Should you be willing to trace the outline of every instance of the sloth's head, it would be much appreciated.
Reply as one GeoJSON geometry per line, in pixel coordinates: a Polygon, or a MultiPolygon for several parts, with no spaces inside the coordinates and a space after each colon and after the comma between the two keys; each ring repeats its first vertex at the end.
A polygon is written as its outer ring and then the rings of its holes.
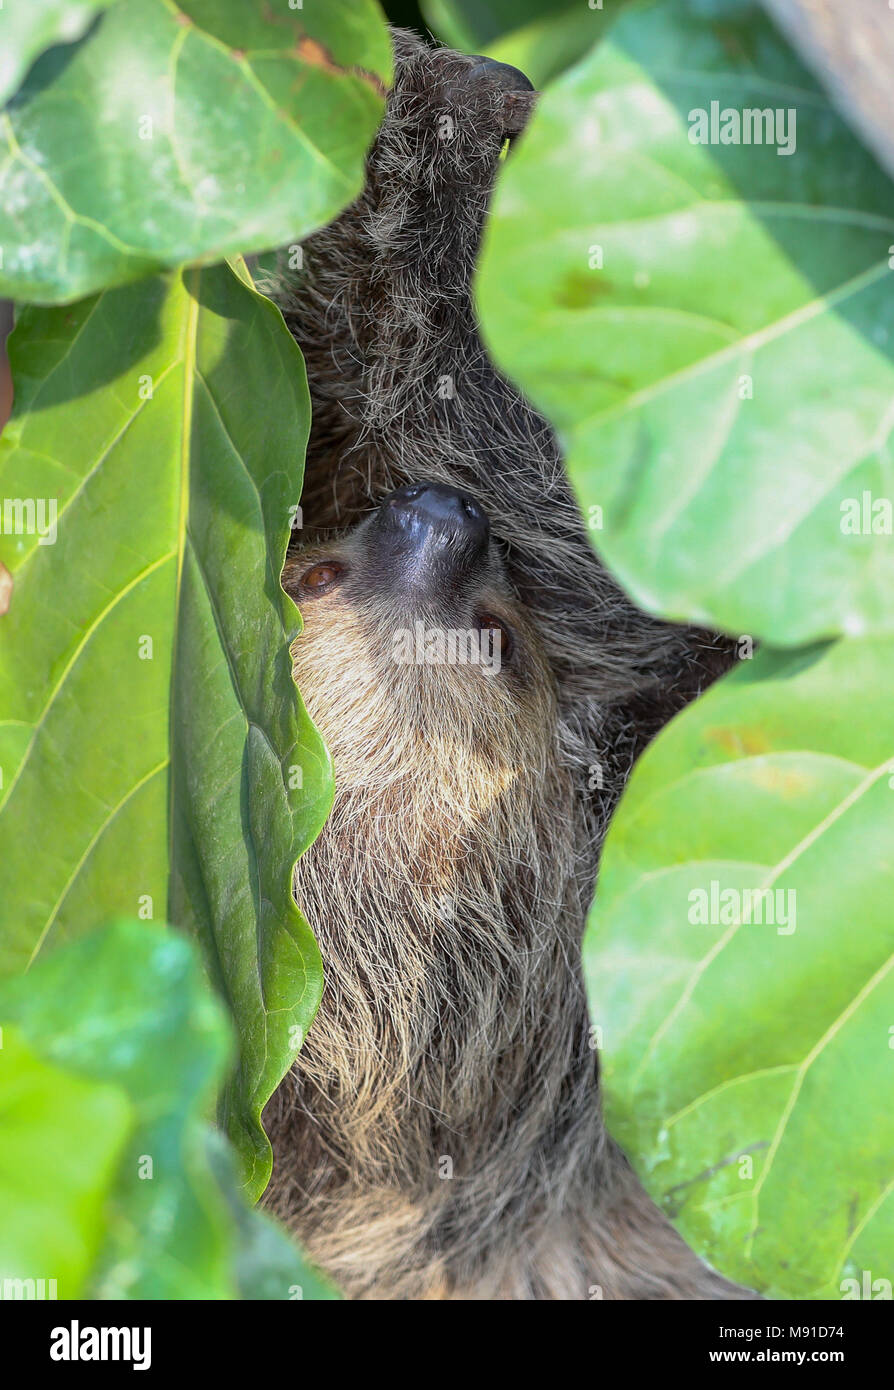
{"type": "Polygon", "coordinates": [[[509,589],[487,516],[474,497],[438,483],[416,483],[393,491],[372,515],[346,536],[328,545],[309,547],[290,560],[284,580],[304,617],[304,631],[294,648],[295,675],[311,715],[332,751],[339,797],[375,797],[383,815],[389,807],[409,822],[423,813],[433,831],[470,832],[518,794],[527,801],[555,756],[556,712],[553,678],[529,615],[509,589]]]}

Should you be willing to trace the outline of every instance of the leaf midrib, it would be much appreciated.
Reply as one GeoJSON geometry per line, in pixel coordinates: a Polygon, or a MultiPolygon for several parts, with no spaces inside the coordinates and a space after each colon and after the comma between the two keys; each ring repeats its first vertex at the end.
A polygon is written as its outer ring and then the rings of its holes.
{"type": "MultiPolygon", "coordinates": [[[[179,500],[177,530],[174,551],[177,563],[172,616],[172,639],[168,705],[169,717],[168,740],[169,756],[173,735],[172,723],[175,711],[179,661],[179,629],[189,510],[191,474],[190,470],[199,309],[198,286],[200,270],[182,271],[181,280],[186,297],[186,310],[181,341],[181,358],[183,365],[183,380],[179,467],[179,500]]],[[[171,870],[174,863],[175,805],[175,778],[170,774],[168,801],[168,895],[170,894],[171,870]]]]}

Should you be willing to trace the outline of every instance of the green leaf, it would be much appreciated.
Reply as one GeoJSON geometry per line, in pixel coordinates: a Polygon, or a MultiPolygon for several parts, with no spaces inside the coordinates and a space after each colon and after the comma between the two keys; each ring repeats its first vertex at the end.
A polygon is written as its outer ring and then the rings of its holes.
{"type": "Polygon", "coordinates": [[[19,84],[35,58],[51,45],[70,43],[80,38],[99,12],[108,8],[115,0],[23,0],[13,1],[0,9],[0,104],[4,103],[19,84]]]}
{"type": "Polygon", "coordinates": [[[66,309],[23,311],[11,342],[17,410],[0,443],[0,497],[22,500],[20,533],[5,523],[0,555],[15,584],[0,643],[0,900],[4,905],[0,970],[20,970],[48,946],[79,935],[84,924],[112,915],[166,918],[200,940],[213,982],[233,1012],[240,1058],[223,1105],[253,1195],[261,1194],[270,1173],[270,1149],[258,1117],[308,1028],[322,990],[319,952],[291,894],[291,867],[322,826],[332,796],[328,755],[302,708],[291,675],[289,644],[298,632],[298,613],[278,582],[299,491],[309,409],[302,358],[275,307],[224,265],[112,291],[66,309]]]}
{"type": "Polygon", "coordinates": [[[894,667],[894,640],[866,637],[795,653],[764,652],[719,683],[666,729],[636,767],[607,839],[594,914],[583,948],[593,1019],[602,1029],[607,1123],[634,1160],[652,1194],[690,1242],[723,1273],[774,1297],[841,1296],[838,1283],[861,1258],[874,1277],[894,1278],[891,1205],[894,1116],[885,1101],[894,1079],[894,929],[890,908],[894,887],[894,746],[889,709],[894,667]],[[772,890],[750,910],[746,890],[772,890]]]}
{"type": "Polygon", "coordinates": [[[229,1029],[222,1007],[212,998],[191,945],[176,933],[131,921],[93,932],[39,960],[29,975],[0,982],[0,1019],[9,1020],[0,1057],[4,1116],[4,1140],[0,1182],[0,1276],[57,1278],[59,1297],[166,1299],[261,1297],[332,1297],[272,1221],[248,1210],[236,1192],[229,1151],[205,1122],[229,1051],[229,1029]]]}
{"type": "Polygon", "coordinates": [[[892,505],[890,446],[894,392],[894,282],[888,256],[894,241],[894,190],[754,4],[661,3],[627,9],[600,48],[544,94],[532,123],[501,175],[478,282],[481,315],[494,356],[557,426],[581,504],[591,518],[599,551],[638,603],[651,611],[789,645],[842,634],[891,631],[894,624],[894,539],[875,503],[892,505]],[[690,113],[714,102],[723,109],[766,108],[795,116],[793,154],[768,145],[690,143],[690,113]],[[844,508],[859,512],[856,534],[844,508]]]}
{"type": "Polygon", "coordinates": [[[68,300],[184,262],[215,260],[296,240],[328,220],[361,189],[364,157],[382,114],[382,84],[390,74],[390,46],[375,0],[336,0],[298,10],[251,0],[181,0],[119,0],[74,49],[52,49],[35,65],[25,85],[0,120],[7,153],[0,166],[0,294],[45,303],[68,300]]]}
{"type": "Polygon", "coordinates": [[[101,1240],[101,1214],[107,1190],[112,1181],[131,1122],[131,1110],[124,1095],[115,1087],[87,1081],[40,1060],[28,1047],[16,1026],[3,1026],[0,1050],[0,1129],[4,1138],[0,1147],[0,1286],[8,1298],[6,1280],[45,1281],[45,1291],[55,1287],[56,1297],[80,1297],[101,1240]]]}

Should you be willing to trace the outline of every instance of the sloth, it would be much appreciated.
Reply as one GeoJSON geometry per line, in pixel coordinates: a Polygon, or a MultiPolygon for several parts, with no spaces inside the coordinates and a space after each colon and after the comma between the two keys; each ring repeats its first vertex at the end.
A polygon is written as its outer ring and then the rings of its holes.
{"type": "Polygon", "coordinates": [[[525,76],[509,66],[440,49],[395,30],[395,76],[360,198],[332,224],[303,243],[300,272],[280,272],[274,292],[306,360],[313,407],[299,542],[287,559],[282,583],[301,608],[305,626],[293,649],[295,679],[332,756],[337,790],[328,823],[296,868],[295,896],[317,934],[327,979],[320,1008],[297,1060],[264,1113],[275,1162],[265,1202],[296,1233],[309,1257],[351,1297],[377,1299],[721,1299],[747,1296],[698,1260],[649,1199],[601,1120],[598,1059],[581,972],[580,945],[608,817],[638,752],[671,715],[730,663],[728,642],[639,613],[598,560],[569,487],[553,429],[489,359],[479,333],[470,289],[488,201],[504,147],[520,134],[537,98],[525,76]],[[459,643],[429,643],[430,634],[461,635],[459,643]]]}

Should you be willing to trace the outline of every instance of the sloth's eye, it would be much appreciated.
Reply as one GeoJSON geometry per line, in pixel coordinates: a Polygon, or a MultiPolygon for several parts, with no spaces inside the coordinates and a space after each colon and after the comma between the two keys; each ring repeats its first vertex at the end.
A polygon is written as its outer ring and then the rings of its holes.
{"type": "Polygon", "coordinates": [[[514,650],[514,639],[512,631],[503,620],[490,613],[484,612],[477,615],[476,620],[479,628],[487,642],[492,645],[492,651],[499,651],[501,662],[507,662],[511,657],[514,650]]]}
{"type": "Polygon", "coordinates": [[[324,561],[316,564],[306,571],[300,582],[302,590],[306,591],[308,596],[317,597],[331,589],[339,580],[344,570],[344,565],[334,561],[324,561]]]}

